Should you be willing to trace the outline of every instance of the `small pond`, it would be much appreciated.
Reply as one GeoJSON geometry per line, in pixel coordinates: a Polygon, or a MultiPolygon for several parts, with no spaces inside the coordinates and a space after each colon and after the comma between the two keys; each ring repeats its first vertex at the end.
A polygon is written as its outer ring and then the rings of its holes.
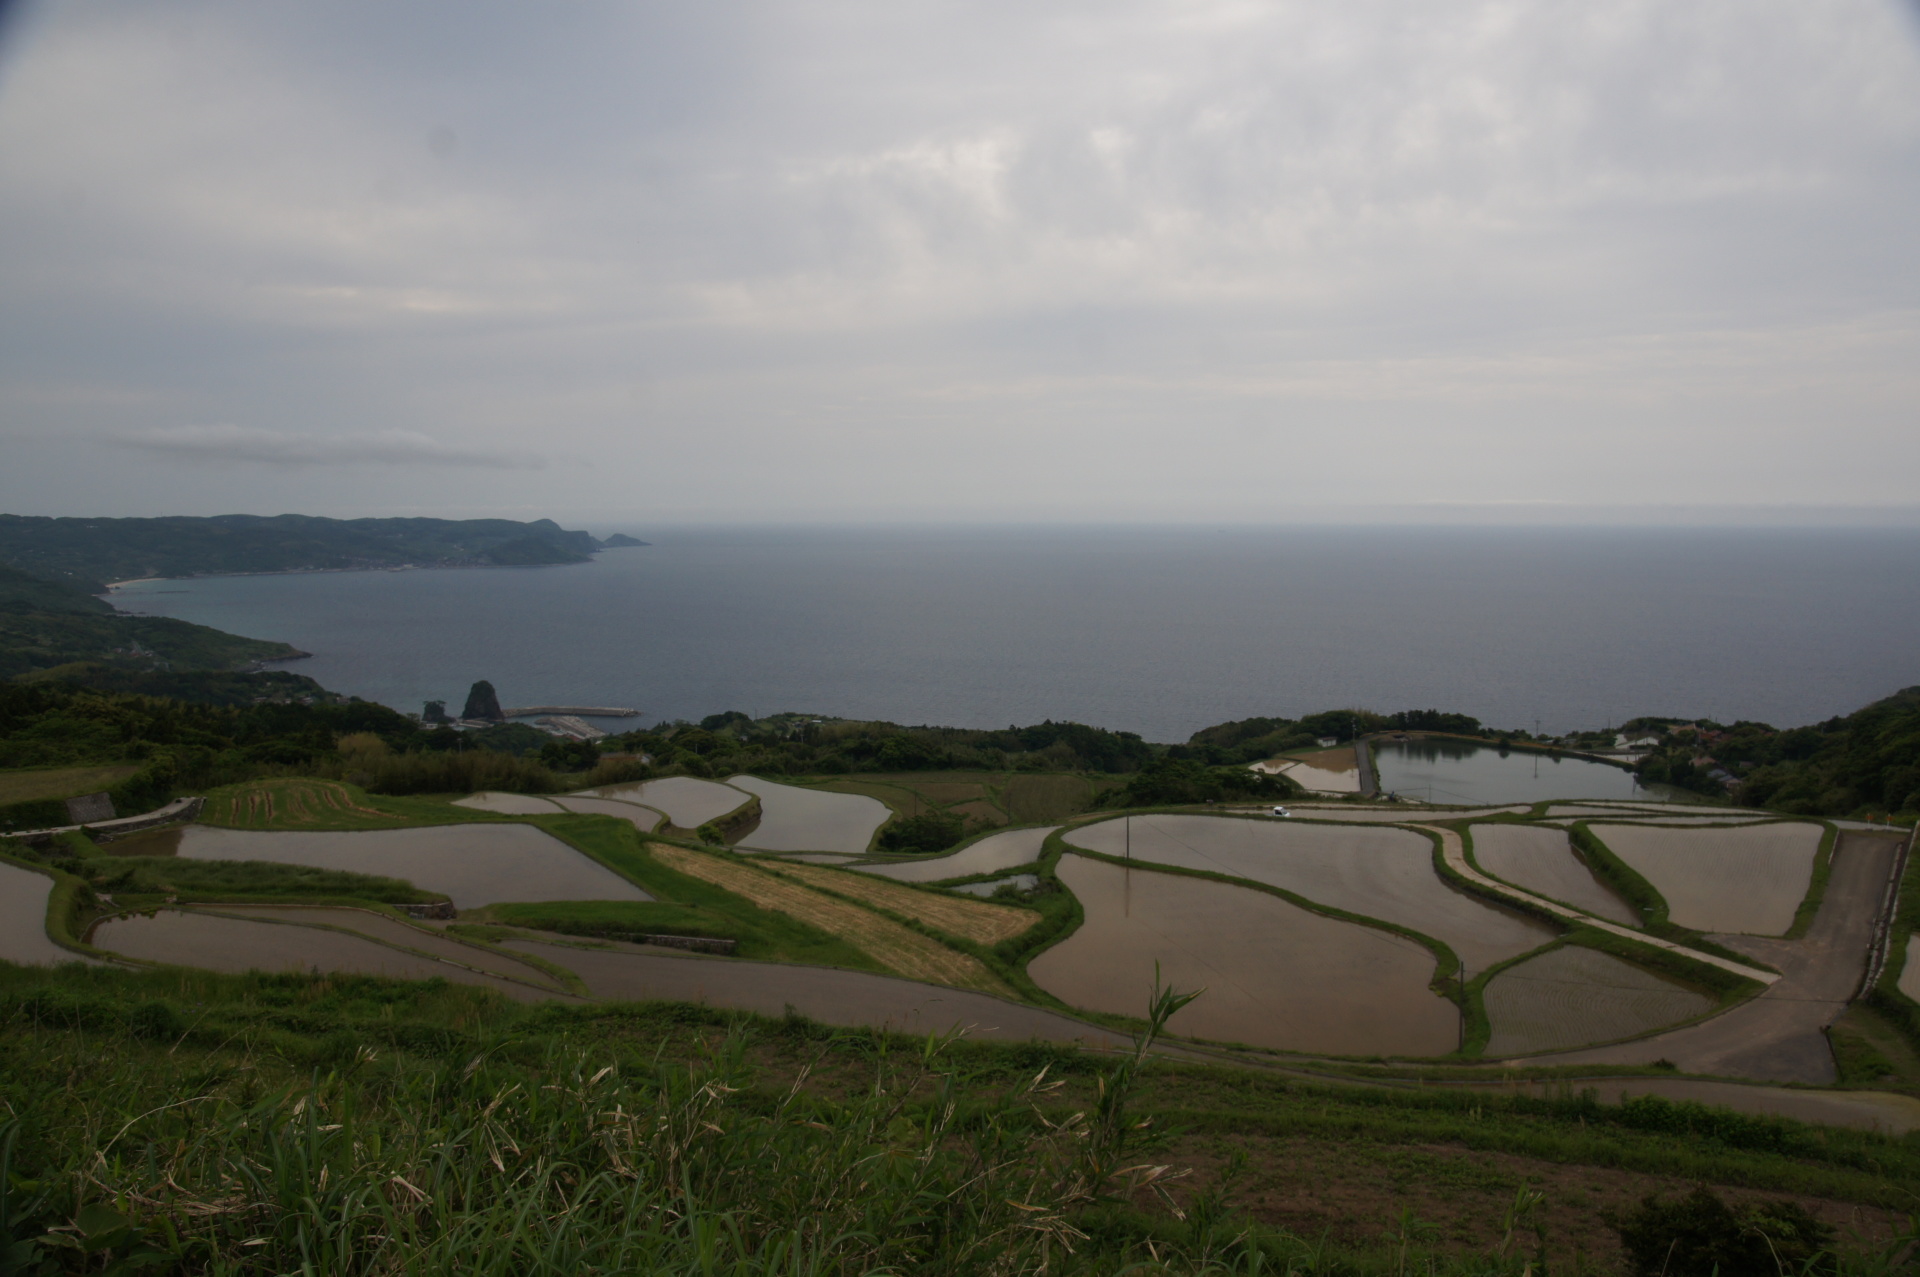
{"type": "Polygon", "coordinates": [[[1593,760],[1526,750],[1502,751],[1496,747],[1451,740],[1425,739],[1402,742],[1379,742],[1374,749],[1381,793],[1397,793],[1401,798],[1445,804],[1516,803],[1560,799],[1620,799],[1663,802],[1675,796],[1667,786],[1642,787],[1629,770],[1593,760]]]}

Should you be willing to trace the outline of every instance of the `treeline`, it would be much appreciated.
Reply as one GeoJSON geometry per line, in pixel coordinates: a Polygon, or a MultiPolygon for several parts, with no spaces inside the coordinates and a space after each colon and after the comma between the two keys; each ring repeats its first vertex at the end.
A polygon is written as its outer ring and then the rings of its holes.
{"type": "Polygon", "coordinates": [[[1078,771],[1117,774],[1135,772],[1161,752],[1136,734],[1050,720],[1036,725],[989,730],[925,726],[907,727],[885,722],[810,719],[802,715],[781,715],[759,720],[734,710],[695,722],[676,722],[611,738],[613,747],[649,755],[659,764],[701,777],[739,773],[829,775],[855,773],[947,770],[1078,771]]]}
{"type": "Polygon", "coordinates": [[[1489,732],[1476,717],[1432,709],[1401,711],[1387,716],[1362,709],[1340,709],[1308,715],[1301,718],[1257,717],[1217,724],[1194,733],[1184,745],[1171,747],[1171,757],[1197,760],[1212,766],[1243,765],[1314,746],[1318,741],[1329,740],[1337,745],[1349,743],[1361,736],[1390,731],[1421,731],[1473,736],[1496,736],[1506,739],[1526,739],[1529,733],[1513,731],[1489,732]]]}
{"type": "Polygon", "coordinates": [[[1715,796],[1733,793],[1741,804],[1794,814],[1835,816],[1920,813],[1920,687],[1916,685],[1847,715],[1817,724],[1782,730],[1760,722],[1740,721],[1725,726],[1708,720],[1637,719],[1622,730],[1657,730],[1661,742],[1635,769],[1644,782],[1670,784],[1715,796]]]}
{"type": "Polygon", "coordinates": [[[585,531],[570,531],[547,519],[525,522],[501,519],[372,518],[345,520],[303,515],[130,518],[51,518],[0,515],[0,562],[39,576],[97,590],[102,582],[148,577],[410,566],[528,565],[585,562],[602,546],[642,544],[624,536],[600,542],[585,531]]]}

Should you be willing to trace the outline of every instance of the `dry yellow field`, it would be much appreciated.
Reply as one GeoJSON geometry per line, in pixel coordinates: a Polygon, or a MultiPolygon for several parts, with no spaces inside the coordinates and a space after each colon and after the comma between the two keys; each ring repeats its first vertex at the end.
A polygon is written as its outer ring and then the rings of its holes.
{"type": "Polygon", "coordinates": [[[946,933],[982,944],[994,944],[1025,932],[1039,919],[1032,911],[982,900],[943,896],[906,887],[885,879],[806,864],[769,862],[768,867],[779,873],[916,920],[946,933]]]}
{"type": "Polygon", "coordinates": [[[759,906],[809,922],[845,940],[901,975],[934,983],[1010,996],[1011,992],[1003,982],[977,960],[851,902],[823,894],[800,883],[749,864],[708,853],[655,843],[648,849],[664,865],[729,890],[759,906]]]}

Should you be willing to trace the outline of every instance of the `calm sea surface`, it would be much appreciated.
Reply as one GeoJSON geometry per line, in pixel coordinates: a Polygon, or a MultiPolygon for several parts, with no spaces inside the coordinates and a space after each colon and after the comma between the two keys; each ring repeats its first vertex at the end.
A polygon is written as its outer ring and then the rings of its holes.
{"type": "Polygon", "coordinates": [[[628,704],[649,722],[736,709],[759,715],[785,710],[977,727],[1066,718],[1173,741],[1222,720],[1351,706],[1463,710],[1493,725],[1555,730],[1605,726],[1640,713],[1759,719],[1783,726],[1821,720],[1920,681],[1920,533],[1905,531],[1342,529],[632,530],[652,546],[602,552],[593,564],[529,569],[439,570],[213,578],[136,584],[117,592],[121,607],[293,643],[315,657],[288,665],[334,689],[415,711],[430,697],[458,707],[474,679],[491,679],[506,704],[628,704]]]}

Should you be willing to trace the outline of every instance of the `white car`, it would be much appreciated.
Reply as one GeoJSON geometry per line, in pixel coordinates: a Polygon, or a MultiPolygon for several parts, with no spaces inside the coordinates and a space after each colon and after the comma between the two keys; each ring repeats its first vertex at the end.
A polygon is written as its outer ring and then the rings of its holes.
{"type": "Polygon", "coordinates": [[[1272,808],[1271,814],[1276,817],[1290,818],[1292,814],[1288,808],[1284,806],[1276,806],[1272,808]]]}

